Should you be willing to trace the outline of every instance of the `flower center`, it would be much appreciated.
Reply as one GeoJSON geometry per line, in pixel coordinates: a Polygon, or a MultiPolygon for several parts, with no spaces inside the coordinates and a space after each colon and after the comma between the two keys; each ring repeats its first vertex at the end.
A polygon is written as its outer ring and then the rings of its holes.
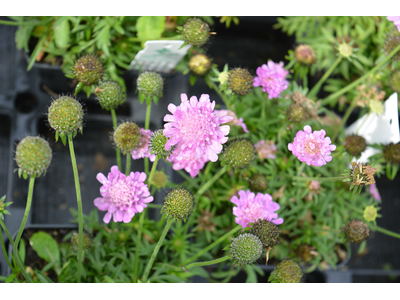
{"type": "Polygon", "coordinates": [[[133,202],[134,191],[128,182],[126,182],[121,180],[110,186],[109,190],[110,200],[118,207],[126,205],[131,206],[133,202]]]}
{"type": "Polygon", "coordinates": [[[312,155],[316,155],[320,153],[320,147],[319,143],[316,142],[312,140],[308,140],[305,144],[305,149],[308,154],[312,155]]]}
{"type": "Polygon", "coordinates": [[[183,138],[186,143],[193,143],[204,142],[205,138],[210,135],[211,114],[208,112],[204,112],[199,111],[195,112],[189,112],[183,120],[179,122],[179,124],[183,138]]]}

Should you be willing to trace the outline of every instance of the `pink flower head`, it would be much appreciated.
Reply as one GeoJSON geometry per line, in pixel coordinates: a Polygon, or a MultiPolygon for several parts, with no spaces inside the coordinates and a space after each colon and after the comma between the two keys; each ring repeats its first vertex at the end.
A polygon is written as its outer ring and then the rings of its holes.
{"type": "Polygon", "coordinates": [[[148,187],[144,182],[146,178],[146,174],[143,172],[131,172],[129,176],[127,176],[119,171],[117,166],[113,166],[107,178],[102,173],[98,173],[96,177],[99,182],[104,185],[100,188],[101,197],[96,198],[94,201],[94,205],[101,211],[107,211],[103,219],[104,223],[109,223],[112,215],[114,222],[120,222],[129,223],[135,214],[142,212],[145,207],[147,207],[146,203],[152,202],[153,198],[150,194],[148,187]]]}
{"type": "MultiPolygon", "coordinates": [[[[181,163],[180,166],[191,164],[190,160],[212,161],[214,162],[218,160],[218,155],[222,150],[222,145],[228,140],[228,136],[230,129],[229,125],[219,126],[234,119],[230,116],[218,116],[214,113],[215,101],[211,102],[208,94],[202,94],[198,102],[196,97],[192,96],[189,101],[186,94],[181,94],[181,103],[178,107],[173,104],[168,104],[168,109],[172,114],[166,114],[163,121],[170,122],[165,124],[163,133],[169,139],[165,146],[165,150],[169,151],[175,144],[177,148],[174,152],[175,159],[181,163]]],[[[193,179],[198,173],[198,171],[193,171],[191,175],[193,179]]]]}
{"type": "Polygon", "coordinates": [[[148,157],[150,158],[150,161],[154,162],[157,155],[151,154],[150,155],[149,142],[152,133],[150,130],[146,130],[142,128],[141,127],[142,138],[139,147],[131,152],[132,159],[136,160],[141,158],[148,157]]]}
{"type": "Polygon", "coordinates": [[[243,128],[244,132],[248,133],[249,132],[246,125],[243,121],[243,118],[238,119],[236,115],[233,111],[229,110],[215,110],[215,112],[216,116],[220,117],[228,115],[229,116],[233,117],[233,119],[227,123],[228,125],[233,126],[240,126],[243,128]]]}
{"type": "Polygon", "coordinates": [[[249,190],[245,191],[240,189],[239,194],[239,199],[235,196],[231,197],[231,202],[237,205],[237,207],[233,207],[233,213],[236,217],[235,222],[240,225],[244,228],[248,226],[250,222],[255,222],[260,219],[267,220],[277,225],[282,224],[284,219],[278,218],[278,214],[274,212],[280,208],[279,204],[273,201],[272,200],[272,195],[259,193],[256,195],[249,190]]]}
{"type": "Polygon", "coordinates": [[[373,197],[376,201],[380,201],[381,199],[381,197],[377,188],[376,183],[369,185],[369,191],[373,197]]]}
{"type": "Polygon", "coordinates": [[[264,141],[265,140],[261,140],[254,145],[256,151],[258,155],[261,160],[271,158],[269,159],[274,159],[277,157],[273,154],[275,154],[277,150],[277,148],[276,146],[272,140],[264,141]]]}
{"type": "Polygon", "coordinates": [[[284,66],[283,62],[277,63],[271,62],[273,61],[268,61],[268,65],[264,64],[260,67],[258,67],[256,71],[257,75],[254,79],[253,86],[255,87],[262,86],[262,91],[268,93],[268,98],[271,99],[279,97],[280,93],[284,90],[288,88],[289,82],[285,79],[289,72],[282,67],[284,66]]]}
{"type": "Polygon", "coordinates": [[[301,130],[297,132],[296,136],[293,143],[288,143],[288,148],[301,162],[305,162],[309,165],[318,166],[324,165],[332,160],[331,151],[335,151],[336,147],[335,145],[331,145],[331,140],[329,137],[325,137],[326,132],[323,130],[312,132],[311,126],[307,125],[304,127],[304,131],[301,130]]]}
{"type": "Polygon", "coordinates": [[[387,20],[392,21],[397,27],[400,33],[400,16],[387,16],[387,20]]]}

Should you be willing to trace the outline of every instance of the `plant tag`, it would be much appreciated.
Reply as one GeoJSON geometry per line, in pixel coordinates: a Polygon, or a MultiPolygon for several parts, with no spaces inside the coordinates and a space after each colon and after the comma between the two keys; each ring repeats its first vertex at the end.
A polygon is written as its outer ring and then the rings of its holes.
{"type": "MultiPolygon", "coordinates": [[[[390,142],[397,143],[400,141],[399,124],[398,117],[399,119],[398,110],[398,97],[397,93],[393,93],[384,103],[384,113],[379,115],[373,113],[367,114],[362,117],[345,129],[346,135],[354,134],[356,133],[366,139],[367,144],[389,144],[390,142]]],[[[367,162],[368,158],[380,152],[380,150],[367,146],[366,150],[362,154],[360,158],[356,162],[367,162]]]]}
{"type": "Polygon", "coordinates": [[[145,42],[145,48],[137,53],[134,59],[130,64],[134,70],[139,70],[139,65],[144,70],[150,70],[155,72],[166,73],[170,73],[187,53],[191,46],[187,45],[181,48],[180,48],[184,43],[184,41],[178,40],[159,40],[157,41],[149,41],[145,42]]]}

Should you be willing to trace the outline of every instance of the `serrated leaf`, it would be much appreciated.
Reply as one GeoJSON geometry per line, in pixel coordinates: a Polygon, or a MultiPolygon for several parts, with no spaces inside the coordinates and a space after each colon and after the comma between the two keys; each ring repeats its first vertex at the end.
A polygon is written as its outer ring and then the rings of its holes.
{"type": "Polygon", "coordinates": [[[60,274],[60,270],[57,266],[60,260],[60,253],[59,248],[57,243],[51,235],[42,231],[34,233],[30,239],[30,243],[33,249],[37,252],[38,256],[42,258],[48,262],[55,262],[55,267],[57,274],[60,274]]]}
{"type": "Polygon", "coordinates": [[[57,47],[62,48],[62,49],[67,47],[69,43],[70,37],[70,28],[69,21],[67,17],[63,16],[64,17],[57,17],[56,21],[55,21],[53,26],[54,32],[54,40],[57,47]]]}
{"type": "Polygon", "coordinates": [[[165,24],[165,16],[142,16],[140,17],[139,17],[136,23],[137,35],[138,38],[145,40],[157,39],[160,38],[164,30],[165,24]]]}

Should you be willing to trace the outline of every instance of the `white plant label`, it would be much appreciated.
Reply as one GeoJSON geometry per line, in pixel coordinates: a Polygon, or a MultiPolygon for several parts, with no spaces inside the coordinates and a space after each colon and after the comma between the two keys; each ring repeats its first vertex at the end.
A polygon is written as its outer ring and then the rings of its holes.
{"type": "MultiPolygon", "coordinates": [[[[398,143],[400,140],[398,113],[398,97],[397,93],[393,93],[384,103],[384,113],[379,115],[375,113],[366,114],[348,127],[345,131],[347,135],[356,134],[365,138],[367,144],[372,144],[376,143],[381,144],[398,143]]],[[[369,157],[370,157],[382,151],[368,146],[365,150],[357,161],[358,162],[367,162],[369,157]]]]}
{"type": "Polygon", "coordinates": [[[137,53],[134,59],[130,64],[134,70],[139,70],[138,65],[140,65],[143,70],[146,70],[163,73],[170,73],[187,53],[191,46],[187,45],[179,49],[184,43],[184,41],[176,40],[158,40],[156,41],[149,41],[145,42],[145,48],[137,53]]]}

